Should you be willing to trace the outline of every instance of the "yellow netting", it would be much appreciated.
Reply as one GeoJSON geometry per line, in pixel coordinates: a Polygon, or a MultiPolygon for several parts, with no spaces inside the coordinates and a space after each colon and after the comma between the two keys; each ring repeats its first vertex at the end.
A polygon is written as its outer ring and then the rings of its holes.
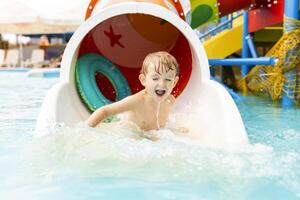
{"type": "MultiPolygon", "coordinates": [[[[281,38],[269,51],[266,55],[268,57],[278,57],[278,62],[273,66],[256,66],[243,78],[237,81],[237,88],[245,93],[249,91],[258,94],[267,94],[274,100],[278,100],[281,96],[283,92],[291,99],[296,100],[300,102],[300,29],[296,29],[284,34],[281,38]],[[289,74],[292,69],[295,73],[289,74]]],[[[299,21],[288,19],[289,22],[293,21],[293,25],[300,28],[299,21]]]]}

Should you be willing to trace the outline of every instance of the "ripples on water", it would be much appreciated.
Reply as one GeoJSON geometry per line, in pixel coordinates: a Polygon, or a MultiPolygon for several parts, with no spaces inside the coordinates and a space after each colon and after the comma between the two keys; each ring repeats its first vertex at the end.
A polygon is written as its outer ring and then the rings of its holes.
{"type": "Polygon", "coordinates": [[[63,127],[56,128],[51,135],[35,139],[32,135],[39,108],[47,91],[57,80],[53,79],[38,79],[30,78],[20,75],[0,74],[0,93],[1,97],[0,102],[0,195],[9,199],[93,199],[97,198],[112,199],[253,199],[295,199],[300,198],[300,140],[299,109],[282,109],[272,104],[267,100],[255,97],[248,97],[242,102],[238,102],[247,130],[252,145],[236,150],[213,149],[196,143],[188,139],[183,139],[167,130],[160,130],[161,139],[155,142],[147,139],[136,140],[133,133],[120,125],[109,126],[105,125],[97,129],[93,129],[80,124],[73,128],[63,127]]]}

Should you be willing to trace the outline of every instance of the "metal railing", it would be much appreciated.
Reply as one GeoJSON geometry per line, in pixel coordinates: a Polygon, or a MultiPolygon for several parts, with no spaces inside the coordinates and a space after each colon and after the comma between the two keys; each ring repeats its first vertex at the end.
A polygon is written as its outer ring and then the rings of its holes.
{"type": "Polygon", "coordinates": [[[224,30],[224,28],[227,29],[231,29],[233,26],[233,21],[239,17],[243,15],[242,11],[241,13],[231,14],[229,15],[227,20],[223,22],[220,23],[213,28],[206,32],[200,35],[199,38],[201,40],[205,39],[207,36],[214,35],[218,32],[220,32],[224,30]]]}

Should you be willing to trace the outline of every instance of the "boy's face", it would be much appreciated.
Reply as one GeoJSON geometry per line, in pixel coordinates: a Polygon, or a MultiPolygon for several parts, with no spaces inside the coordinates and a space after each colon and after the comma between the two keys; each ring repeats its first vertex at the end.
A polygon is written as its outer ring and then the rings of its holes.
{"type": "Polygon", "coordinates": [[[176,71],[174,70],[169,70],[167,73],[164,69],[160,74],[155,71],[155,67],[151,65],[151,66],[148,67],[148,71],[145,75],[141,73],[139,78],[142,84],[145,88],[147,92],[154,100],[159,101],[165,100],[171,93],[173,89],[178,81],[178,76],[176,76],[176,71]]]}

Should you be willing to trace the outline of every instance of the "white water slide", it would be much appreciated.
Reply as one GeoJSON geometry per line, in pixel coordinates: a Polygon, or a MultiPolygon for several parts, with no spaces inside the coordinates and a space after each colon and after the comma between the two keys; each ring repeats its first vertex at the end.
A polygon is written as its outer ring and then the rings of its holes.
{"type": "MultiPolygon", "coordinates": [[[[181,18],[184,14],[180,12],[174,1],[149,1],[145,2],[128,0],[129,1],[102,1],[91,8],[91,16],[76,31],[67,46],[62,59],[60,81],[50,89],[43,103],[37,122],[36,134],[46,134],[56,123],[62,123],[68,126],[72,126],[87,119],[92,112],[91,103],[82,93],[78,79],[81,75],[78,69],[80,60],[88,54],[97,54],[107,60],[119,69],[118,73],[124,76],[132,93],[141,89],[138,80],[139,67],[145,55],[151,52],[162,50],[170,52],[178,60],[180,67],[180,80],[175,89],[174,95],[178,97],[173,112],[181,115],[188,124],[190,129],[200,134],[203,142],[212,145],[244,145],[248,143],[247,135],[239,112],[233,100],[226,90],[218,83],[210,79],[208,60],[203,46],[190,26],[181,18]]],[[[116,82],[111,84],[103,80],[103,76],[97,75],[90,80],[83,80],[98,86],[98,92],[102,93],[107,99],[115,98],[116,93],[111,85],[120,84],[116,82]]],[[[85,68],[90,74],[88,62],[85,68]]],[[[108,77],[110,82],[114,82],[113,77],[108,77]]]]}

